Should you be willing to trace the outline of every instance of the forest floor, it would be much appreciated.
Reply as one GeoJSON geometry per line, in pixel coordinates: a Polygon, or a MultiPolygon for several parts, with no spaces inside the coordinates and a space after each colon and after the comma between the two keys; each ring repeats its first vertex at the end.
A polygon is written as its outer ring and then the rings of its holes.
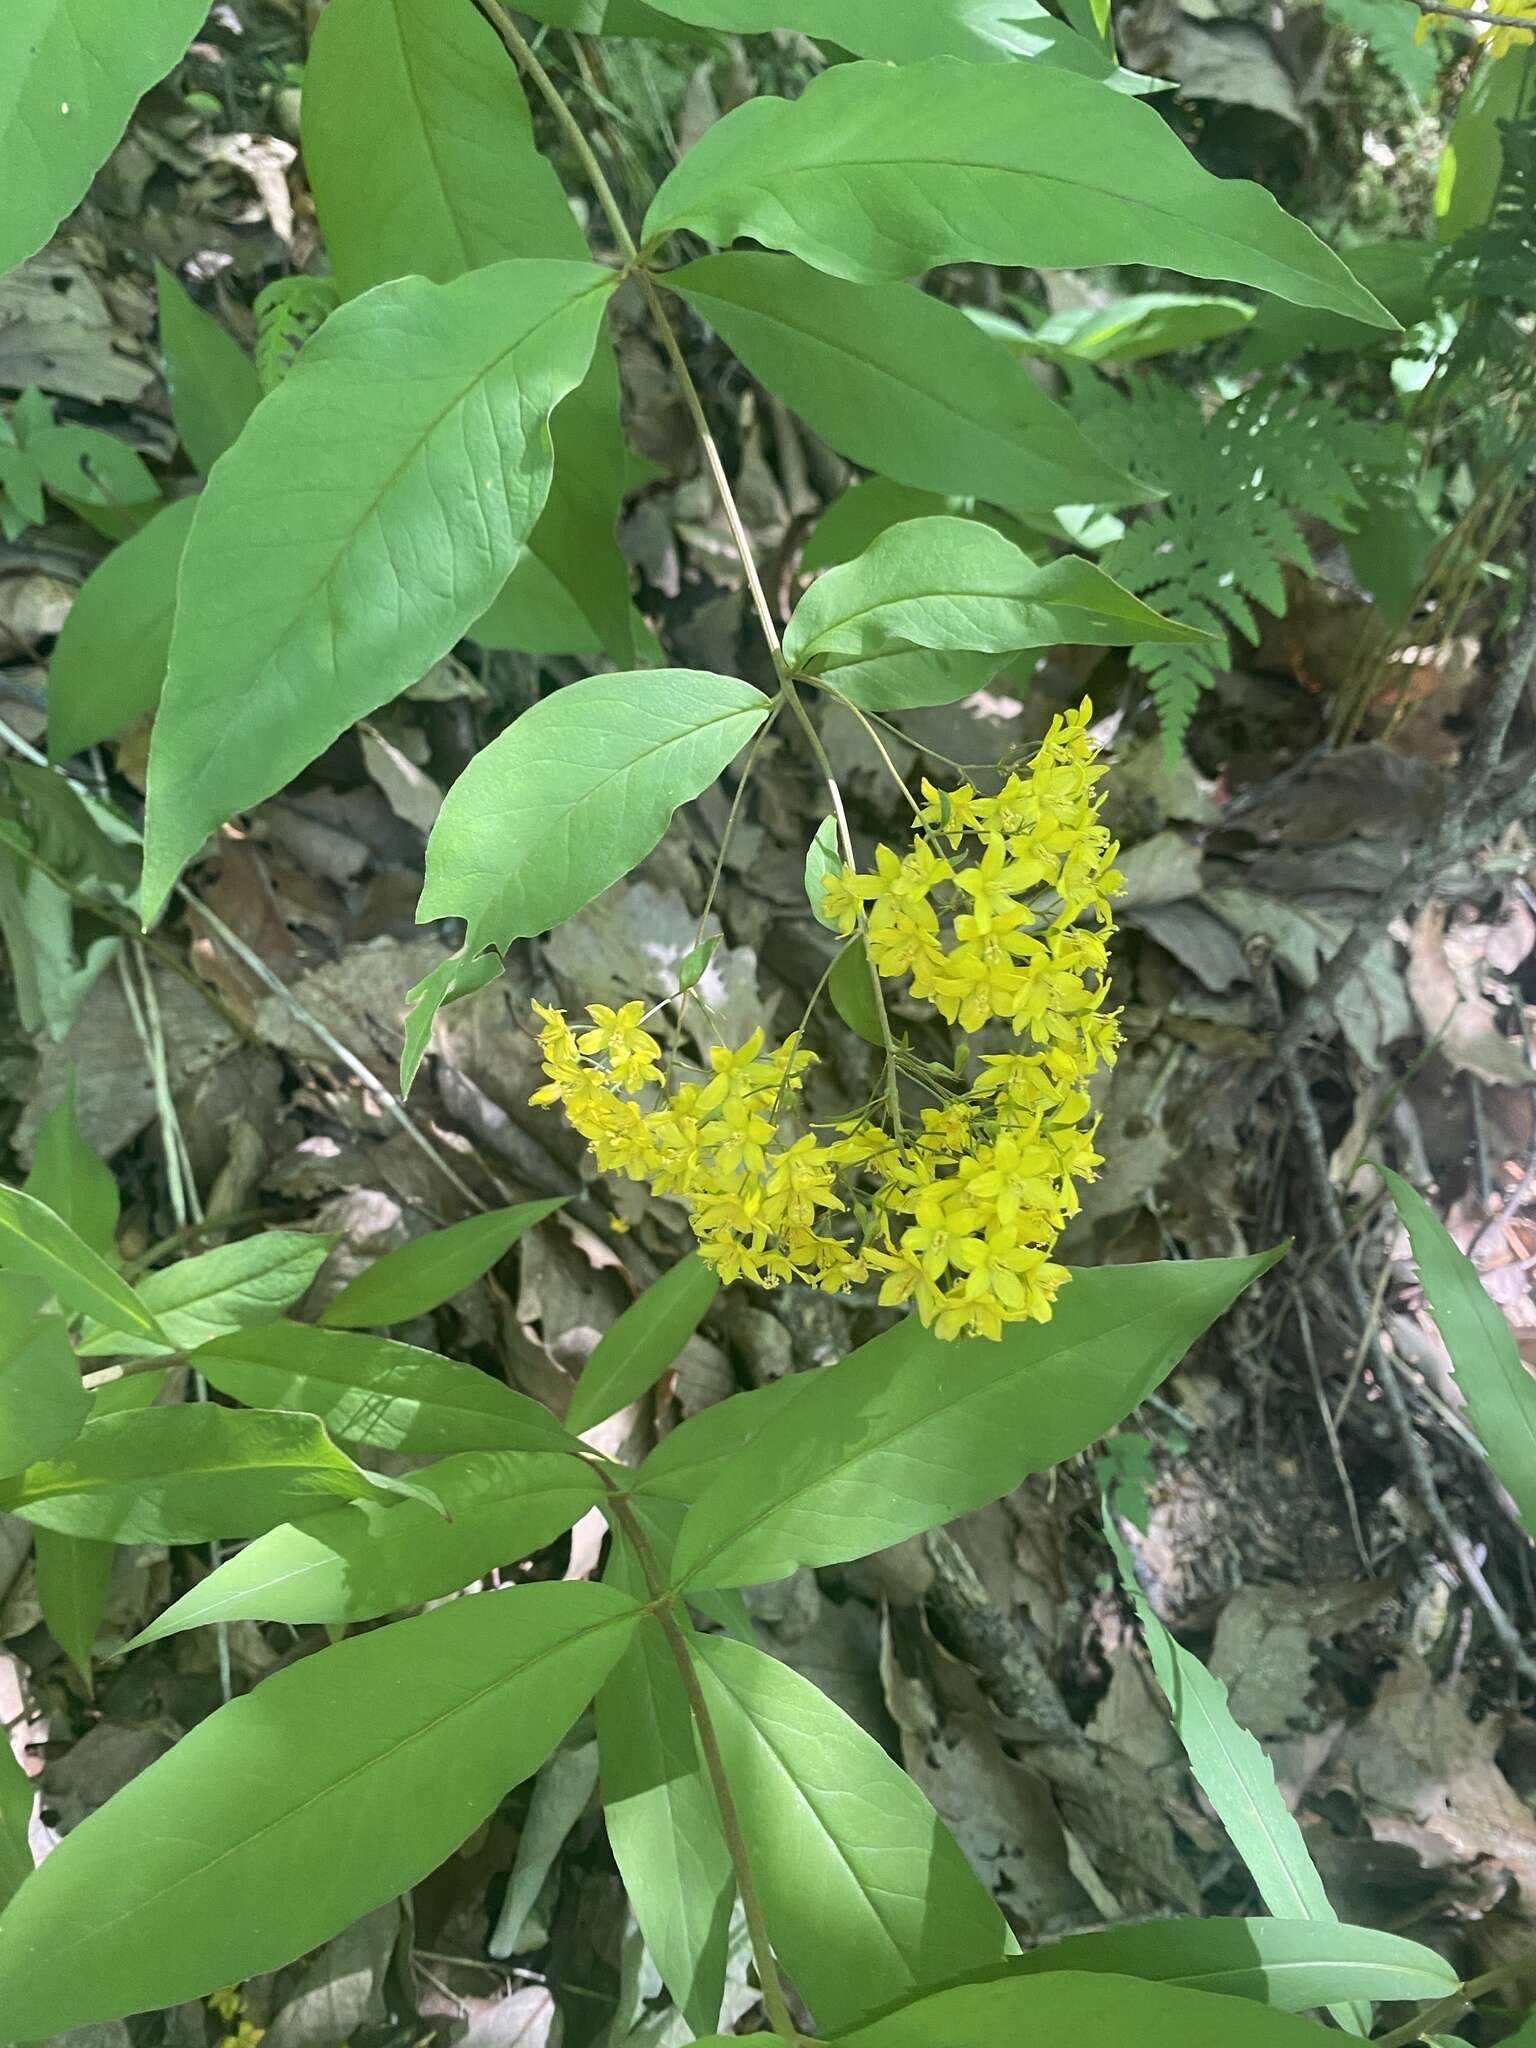
{"type": "MultiPolygon", "coordinates": [[[[895,765],[910,776],[1018,756],[1090,681],[1112,751],[1108,814],[1127,851],[1114,987],[1128,1042],[1102,1099],[1104,1165],[1065,1246],[1074,1264],[1237,1253],[1293,1237],[1296,1249],[1106,1447],[929,1540],[765,1589],[751,1600],[764,1646],[816,1680],[905,1763],[1020,1926],[1036,1937],[1149,1915],[1242,1910],[1249,1882],[1201,1800],[1104,1572],[1097,1501],[1112,1486],[1157,1612],[1230,1686],[1234,1711],[1269,1751],[1342,1916],[1430,1941],[1470,1977],[1536,1950],[1536,1716],[1454,1554],[1468,1545],[1515,1632],[1536,1626],[1529,1546],[1465,1424],[1449,1363],[1369,1161],[1386,1157],[1427,1190],[1536,1364],[1535,853],[1519,825],[1472,849],[1370,951],[1366,993],[1277,1055],[1275,1031],[1426,838],[1505,664],[1491,614],[1472,609],[1452,641],[1415,647],[1342,747],[1327,732],[1370,610],[1325,534],[1316,577],[1293,577],[1289,609],[1201,707],[1186,754],[1171,766],[1114,658],[1052,659],[1028,682],[907,718],[895,765]]],[[[576,1139],[528,1098],[540,1080],[527,1003],[663,996],[692,935],[726,813],[718,791],[691,808],[657,855],[546,941],[518,946],[502,982],[445,1013],[407,1107],[394,1096],[403,992],[442,959],[448,935],[414,923],[425,836],[447,783],[539,687],[582,666],[464,649],[215,844],[189,879],[242,951],[185,907],[142,944],[105,922],[32,934],[58,984],[79,978],[58,1036],[0,1006],[0,1144],[18,1178],[73,1068],[81,1128],[124,1187],[124,1250],[273,1223],[340,1237],[310,1300],[317,1307],[369,1257],[482,1206],[582,1190],[473,1289],[402,1335],[480,1365],[560,1410],[580,1361],[627,1300],[686,1248],[682,1211],[592,1178],[576,1139]]],[[[65,417],[105,426],[162,461],[175,452],[155,336],[151,260],[175,269],[243,340],[261,284],[312,259],[316,240],[296,146],[298,2],[240,0],[175,82],[151,95],[81,211],[46,252],[0,286],[0,393],[41,385],[65,417]]],[[[541,2048],[559,2004],[565,2043],[670,2044],[626,1919],[578,1744],[415,1894],[412,1945],[393,1905],[249,1992],[239,2020],[199,2008],[86,2030],[93,2048],[203,2043],[265,2027],[267,2048],[387,2048],[428,2038],[541,2048]],[[511,1898],[508,1962],[487,1959],[487,1934],[511,1898]]],[[[91,1810],[219,1702],[303,1651],[313,1631],[232,1624],[227,1673],[204,1632],[113,1655],[206,1561],[196,1552],[119,1551],[91,1691],[41,1626],[24,1523],[0,1516],[0,1716],[43,1779],[38,1846],[91,1810]]],[[[740,672],[750,628],[726,539],[659,356],[636,317],[620,338],[629,432],[647,475],[629,499],[621,538],[676,661],[740,672]]],[[[726,856],[707,994],[734,1034],[792,1027],[824,963],[801,875],[824,801],[788,747],[778,749],[726,856]]],[[[1327,92],[1298,42],[1255,32],[1229,99],[1210,70],[1198,108],[1216,168],[1243,171],[1254,132],[1324,233],[1350,207],[1411,213],[1424,195],[1405,132],[1403,183],[1345,190],[1327,92]]],[[[658,1399],[604,1427],[621,1456],[730,1390],[834,1359],[881,1325],[873,1300],[726,1292],[658,1399]]],[[[0,547],[0,760],[43,743],[49,650],[100,542],[62,516],[0,547]]],[[[792,593],[801,543],[844,466],[740,378],[712,384],[699,363],[761,556],[792,593]]],[[[732,90],[729,65],[635,64],[682,141],[732,90]]],[[[848,742],[839,761],[864,840],[899,829],[880,763],[848,742]]],[[[146,765],[142,730],[93,757],[92,770],[131,808],[146,765]]],[[[589,1523],[520,1569],[533,1578],[592,1573],[601,1531],[589,1523]]],[[[1145,34],[1176,41],[1197,36],[1196,10],[1140,7],[1145,34]]],[[[1507,761],[1536,736],[1528,704],[1510,726],[1507,761]]],[[[1510,2004],[1536,2003],[1536,1962],[1510,2004]]]]}

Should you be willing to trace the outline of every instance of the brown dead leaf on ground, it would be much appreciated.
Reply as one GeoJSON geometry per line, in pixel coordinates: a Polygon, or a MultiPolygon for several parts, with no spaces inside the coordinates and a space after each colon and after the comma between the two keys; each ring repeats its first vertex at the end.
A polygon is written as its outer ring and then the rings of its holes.
{"type": "Polygon", "coordinates": [[[1473,1688],[1464,1680],[1436,1680],[1422,1662],[1406,1651],[1383,1679],[1370,1710],[1345,1737],[1335,1753],[1334,1766],[1352,1784],[1372,1839],[1409,1848],[1431,1870],[1447,1866],[1480,1872],[1493,1899],[1502,1899],[1523,1925],[1527,1942],[1536,1919],[1536,1817],[1513,1789],[1497,1760],[1512,1723],[1498,1712],[1474,1720],[1469,1711],[1473,1688]]]}
{"type": "Polygon", "coordinates": [[[1515,1029],[1510,1002],[1498,1002],[1490,992],[1485,927],[1458,922],[1447,904],[1432,898],[1416,918],[1410,934],[1406,985],[1424,1032],[1451,1066],[1492,1085],[1519,1087],[1536,1080],[1536,1073],[1515,1029]]]}

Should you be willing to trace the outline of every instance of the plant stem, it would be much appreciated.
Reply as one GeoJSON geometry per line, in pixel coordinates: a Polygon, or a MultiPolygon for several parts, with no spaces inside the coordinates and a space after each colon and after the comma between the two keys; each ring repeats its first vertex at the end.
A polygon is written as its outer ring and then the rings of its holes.
{"type": "MultiPolygon", "coordinates": [[[[580,124],[554,82],[500,0],[474,0],[523,71],[542,96],[578,158],[611,227],[624,261],[640,288],[692,422],[737,555],[778,682],[779,695],[800,724],[828,790],[848,867],[857,865],[840,792],[829,759],[784,662],[778,630],[738,506],[699,392],[650,270],[645,267],[612,190],[580,124]]],[[[878,972],[871,960],[868,964],[886,1064],[886,1097],[895,1131],[901,1133],[894,1044],[878,972]]],[[[867,939],[867,918],[861,918],[861,930],[867,939]]]]}
{"type": "Polygon", "coordinates": [[[1475,6],[1450,4],[1450,0],[1412,0],[1419,13],[1426,17],[1442,17],[1474,25],[1536,30],[1536,17],[1507,14],[1475,6]]]}
{"type": "Polygon", "coordinates": [[[685,1637],[674,1612],[675,1597],[668,1588],[652,1548],[627,1499],[600,1466],[597,1473],[607,1491],[607,1504],[635,1552],[652,1599],[652,1609],[671,1650],[694,1722],[740,1896],[769,2025],[793,2048],[802,2040],[790,2015],[739,1815],[714,1726],[685,1637]]]}
{"type": "Polygon", "coordinates": [[[608,221],[626,266],[634,265],[639,254],[615,196],[581,126],[539,58],[500,0],[473,0],[518,65],[543,98],[574,151],[608,221]]]}
{"type": "Polygon", "coordinates": [[[1498,1987],[1525,1966],[1527,1958],[1518,1963],[1505,1965],[1467,1982],[1455,1993],[1425,2009],[1416,2017],[1390,2033],[1372,2042],[1369,2048],[1407,2048],[1441,2025],[1454,2021],[1465,2007],[1487,1992],[1498,1987]]]}

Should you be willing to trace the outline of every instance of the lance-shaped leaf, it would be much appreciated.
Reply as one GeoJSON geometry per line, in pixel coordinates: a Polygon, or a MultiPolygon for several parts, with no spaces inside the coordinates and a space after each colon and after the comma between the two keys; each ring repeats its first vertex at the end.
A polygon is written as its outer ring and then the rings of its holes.
{"type": "Polygon", "coordinates": [[[1126,591],[1096,565],[1071,555],[1037,565],[1005,536],[980,521],[940,516],[903,522],[886,530],[856,560],[830,569],[810,586],[798,603],[784,635],[784,656],[795,668],[809,668],[854,702],[877,710],[952,700],[968,687],[974,655],[998,656],[1055,644],[1124,645],[1142,641],[1186,643],[1207,637],[1163,617],[1126,591]]]}
{"type": "Polygon", "coordinates": [[[33,1782],[16,1755],[7,1730],[4,1741],[0,1741],[0,1909],[4,1906],[33,1868],[29,1839],[31,1818],[35,1797],[33,1782]]]}
{"type": "MultiPolygon", "coordinates": [[[[681,668],[585,678],[536,703],[476,756],[449,791],[428,843],[426,876],[418,918],[457,917],[466,921],[465,958],[563,922],[635,866],[659,841],[675,809],[707,788],[767,717],[771,703],[759,691],[734,678],[681,668]]],[[[411,994],[433,1010],[443,997],[443,969],[411,994]]],[[[425,1043],[419,1019],[415,1026],[418,1048],[425,1043]]]]}
{"type": "Polygon", "coordinates": [[[158,703],[166,673],[180,564],[199,500],[191,496],[164,507],[141,529],[99,563],[80,588],[57,641],[50,666],[48,698],[50,759],[58,762],[120,732],[158,703]]]}
{"type": "Polygon", "coordinates": [[[985,498],[1019,512],[1048,512],[1063,504],[1129,504],[1156,494],[1103,457],[1072,418],[1009,353],[958,310],[907,285],[859,285],[828,277],[789,256],[735,252],[699,260],[669,274],[667,281],[716,329],[750,370],[844,456],[910,486],[985,498]]]}
{"type": "Polygon", "coordinates": [[[46,1626],[80,1673],[88,1695],[93,1691],[91,1649],[104,1614],[115,1550],[111,1543],[66,1535],[39,1525],[34,1527],[33,1546],[36,1590],[46,1626]]]}
{"type": "Polygon", "coordinates": [[[756,1649],[727,1638],[695,1638],[691,1647],[747,1841],[773,1944],[821,2027],[836,2030],[916,1989],[995,1964],[1014,1947],[1007,1923],[926,1798],[883,1748],[807,1679],[756,1649]]]}
{"type": "Polygon", "coordinates": [[[152,917],[208,831],[280,787],[358,718],[386,703],[448,651],[499,590],[544,505],[551,476],[548,415],[586,372],[614,274],[585,263],[533,261],[491,265],[440,287],[417,277],[382,286],[337,310],[306,345],[292,371],[259,407],[202,495],[184,556],[167,679],[150,754],[143,906],[152,917]]]}
{"type": "Polygon", "coordinates": [[[0,1273],[0,1475],[17,1474],[34,1461],[48,1457],[79,1435],[91,1411],[91,1399],[84,1386],[63,1319],[49,1308],[50,1291],[47,1282],[28,1274],[0,1273]]]}
{"type": "Polygon", "coordinates": [[[77,1118],[75,1073],[72,1063],[67,1069],[64,1094],[45,1117],[38,1131],[32,1165],[22,1190],[52,1209],[89,1247],[107,1257],[113,1250],[120,1205],[116,1182],[105,1162],[86,1144],[77,1118]]]}
{"type": "Polygon", "coordinates": [[[691,1713],[674,1658],[658,1622],[647,1616],[597,1698],[595,1710],[605,1823],[615,1859],[647,1946],[677,2006],[696,2033],[718,2024],[725,1982],[729,1925],[737,1891],[716,1803],[700,1759],[691,1713]]]}
{"type": "MultiPolygon", "coordinates": [[[[1157,1680],[1169,1704],[1174,1725],[1195,1778],[1228,1833],[1268,1911],[1276,1914],[1335,1926],[1337,1917],[1295,1818],[1279,1792],[1272,1763],[1252,1734],[1234,1718],[1224,1684],[1170,1635],[1142,1593],[1131,1557],[1106,1508],[1103,1524],[1124,1585],[1137,1610],[1157,1680]]],[[[1345,2031],[1362,2034],[1369,2032],[1370,2004],[1345,2001],[1332,2008],[1345,2031]]]]}
{"type": "Polygon", "coordinates": [[[1175,350],[1198,347],[1247,327],[1255,320],[1254,306],[1227,296],[1175,293],[1143,293],[1112,300],[1103,305],[1067,309],[1051,315],[1017,339],[1021,351],[1059,359],[1126,364],[1141,361],[1175,350]]]}
{"type": "Polygon", "coordinates": [[[684,1503],[696,1501],[733,1458],[743,1455],[770,1423],[779,1421],[786,1406],[812,1383],[813,1375],[792,1374],[710,1405],[671,1430],[643,1463],[634,1483],[636,1492],[684,1503]]]}
{"type": "Polygon", "coordinates": [[[1536,1538],[1536,1381],[1522,1361],[1506,1318],[1485,1288],[1477,1270],[1418,1193],[1396,1173],[1380,1167],[1408,1235],[1428,1304],[1443,1338],[1470,1417],[1496,1474],[1518,1507],[1526,1532],[1536,1538]]]}
{"type": "Polygon", "coordinates": [[[987,64],[1028,59],[1107,79],[1123,90],[1142,90],[1154,83],[1119,70],[1097,45],[1051,15],[1039,0],[933,0],[922,6],[890,5],[884,0],[654,0],[663,11],[700,26],[736,33],[761,33],[783,28],[824,39],[858,56],[901,64],[945,54],[987,64]]]}
{"type": "Polygon", "coordinates": [[[509,1565],[550,1543],[600,1499],[603,1489],[592,1470],[575,1459],[550,1452],[467,1453],[432,1465],[426,1475],[442,1514],[418,1500],[384,1504],[364,1500],[274,1529],[243,1548],[160,1615],[130,1648],[196,1626],[233,1619],[275,1620],[298,1624],[357,1622],[445,1597],[494,1568],[509,1565]]]}
{"type": "Polygon", "coordinates": [[[567,1428],[578,1435],[637,1398],[658,1381],[696,1329],[718,1293],[719,1282],[697,1253],[691,1253],[667,1270],[630,1305],[600,1339],[584,1364],[565,1418],[567,1428]]]}
{"type": "MultiPolygon", "coordinates": [[[[484,17],[472,7],[443,7],[438,0],[337,0],[320,18],[306,66],[302,114],[305,158],[335,275],[345,297],[413,273],[443,284],[469,271],[509,258],[584,259],[586,242],[551,164],[536,146],[517,71],[484,17]]],[[[473,635],[485,643],[554,652],[605,644],[621,666],[633,660],[627,568],[613,537],[625,472],[615,361],[606,337],[600,337],[590,368],[551,420],[555,472],[545,507],[493,609],[497,637],[477,618],[473,635]]]]}
{"type": "Polygon", "coordinates": [[[935,1992],[839,2038],[839,2048],[983,2048],[986,2043],[1133,2043],[1135,2048],[1318,2048],[1319,2028],[1309,2020],[1237,1999],[1118,1976],[1061,1974],[1001,1978],[935,1992]]]}
{"type": "Polygon", "coordinates": [[[1155,1921],[1046,1943],[1007,1967],[1010,1974],[1029,1975],[1058,1972],[1107,1973],[1241,1998],[1295,2013],[1350,1999],[1432,2003],[1455,1993],[1459,1980],[1454,1968],[1434,1951],[1403,1937],[1364,1927],[1297,1919],[1189,1919],[1155,1921]]]}
{"type": "Polygon", "coordinates": [[[227,329],[194,302],[174,274],[158,263],[156,273],[160,335],[173,418],[189,457],[204,475],[235,440],[261,397],[255,365],[227,329]]]}
{"type": "Polygon", "coordinates": [[[580,1448],[543,1407],[476,1368],[403,1343],[342,1330],[286,1322],[222,1338],[197,1350],[192,1361],[218,1391],[251,1407],[289,1409],[318,1417],[336,1437],[377,1448],[435,1454],[472,1450],[538,1450],[579,1452],[580,1448]]]}
{"type": "Polygon", "coordinates": [[[144,1276],[137,1289],[142,1304],[158,1318],[164,1344],[126,1337],[90,1324],[79,1346],[81,1356],[116,1355],[152,1356],[159,1350],[188,1351],[229,1332],[270,1323],[304,1295],[337,1240],[317,1234],[274,1230],[213,1249],[144,1276]]]}
{"type": "Polygon", "coordinates": [[[327,1504],[362,1498],[390,1500],[410,1490],[410,1484],[367,1473],[335,1445],[312,1417],[300,1414],[244,1413],[199,1402],[100,1418],[89,1422],[70,1446],[0,1484],[0,1509],[68,1535],[110,1542],[176,1543],[258,1535],[282,1522],[314,1514],[327,1504]]]}
{"type": "Polygon", "coordinates": [[[608,1587],[564,1582],[480,1595],[331,1647],[290,1667],[216,1712],[73,1831],[23,1887],[0,1923],[0,1975],[7,2028],[19,2038],[44,2039],[81,2025],[186,2001],[283,1965],[408,1888],[451,1855],[512,1787],[539,1767],[623,1652],[637,1609],[608,1587]]]}
{"type": "Polygon", "coordinates": [[[1154,1263],[1079,1271],[1061,1292],[1049,1323],[1008,1326],[1001,1340],[940,1341],[913,1317],[810,1378],[740,1454],[718,1467],[683,1528],[674,1563],[676,1585],[749,1585],[782,1577],[797,1568],[865,1556],[982,1505],[1094,1442],[1152,1392],[1198,1336],[1279,1253],[1250,1258],[1154,1263]]]}
{"type": "Polygon", "coordinates": [[[915,275],[936,264],[971,261],[1044,268],[1139,263],[1241,282],[1301,303],[1328,306],[1390,328],[1392,320],[1330,250],[1256,185],[1207,174],[1152,107],[1066,71],[1028,63],[981,66],[940,58],[910,65],[847,64],[825,71],[793,102],[764,95],[738,107],[709,129],[665,180],[648,211],[643,234],[649,246],[684,227],[722,244],[744,234],[852,281],[881,282],[915,275]]]}
{"type": "Polygon", "coordinates": [[[530,1227],[562,1207],[565,1197],[515,1205],[478,1215],[428,1234],[381,1256],[342,1288],[317,1319],[322,1326],[355,1329],[401,1324],[446,1302],[482,1277],[530,1227]]]}
{"type": "Polygon", "coordinates": [[[0,1184],[0,1269],[29,1273],[45,1281],[68,1307],[90,1314],[113,1330],[162,1342],[164,1336],[152,1313],[141,1303],[127,1283],[52,1210],[34,1196],[0,1184]]]}
{"type": "Polygon", "coordinates": [[[93,175],[118,142],[140,97],[178,61],[207,14],[203,0],[145,0],[127,10],[115,0],[9,0],[0,21],[0,159],[5,165],[5,203],[0,215],[0,274],[11,269],[39,250],[82,198],[93,175]]]}

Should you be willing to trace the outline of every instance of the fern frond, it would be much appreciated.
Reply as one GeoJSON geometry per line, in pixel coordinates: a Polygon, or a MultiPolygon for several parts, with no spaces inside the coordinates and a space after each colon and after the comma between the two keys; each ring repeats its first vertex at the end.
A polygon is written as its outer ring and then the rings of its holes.
{"type": "Polygon", "coordinates": [[[1075,378],[1075,412],[1092,438],[1162,488],[1165,498],[1136,519],[1105,560],[1106,569],[1137,595],[1178,620],[1221,635],[1216,648],[1137,646],[1128,658],[1146,678],[1169,754],[1177,754],[1199,696],[1228,665],[1227,631],[1258,639],[1255,606],[1281,616],[1287,604],[1283,568],[1313,569],[1300,521],[1308,518],[1348,529],[1366,502],[1359,478],[1390,469],[1401,455],[1401,434],[1354,420],[1328,399],[1271,383],[1258,385],[1206,411],[1196,395],[1151,373],[1119,386],[1075,378]]]}

